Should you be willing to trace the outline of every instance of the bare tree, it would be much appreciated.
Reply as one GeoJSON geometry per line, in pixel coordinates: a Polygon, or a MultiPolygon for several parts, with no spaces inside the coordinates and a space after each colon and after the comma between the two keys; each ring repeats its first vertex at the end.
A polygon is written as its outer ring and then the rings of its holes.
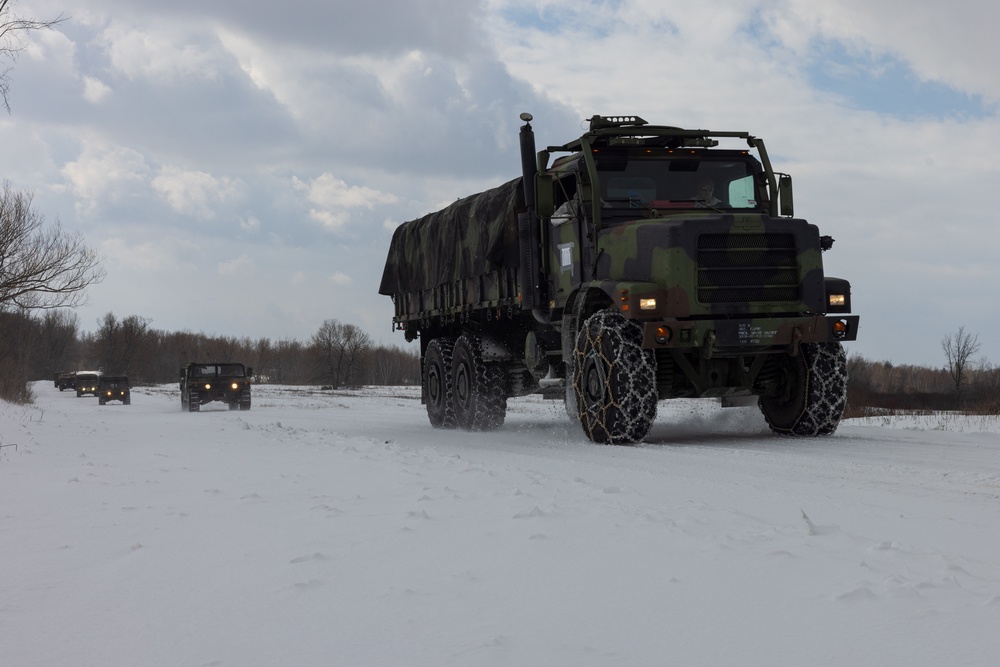
{"type": "Polygon", "coordinates": [[[36,368],[40,369],[42,376],[47,377],[61,371],[75,370],[75,357],[79,325],[77,315],[70,310],[47,310],[38,322],[39,330],[39,341],[34,353],[36,360],[36,368]]]}
{"type": "Polygon", "coordinates": [[[71,236],[64,233],[58,223],[48,229],[43,228],[44,218],[32,209],[32,194],[13,190],[8,182],[4,182],[0,194],[0,309],[12,305],[26,309],[47,309],[80,305],[83,301],[86,288],[103,280],[105,273],[101,267],[98,253],[86,246],[79,235],[71,236]]]}
{"type": "Polygon", "coordinates": [[[268,381],[279,384],[297,382],[300,378],[301,358],[303,354],[303,346],[299,341],[292,339],[281,339],[274,345],[273,356],[273,377],[268,381]]]}
{"type": "Polygon", "coordinates": [[[144,341],[151,320],[134,315],[128,316],[119,321],[112,312],[108,312],[98,322],[98,329],[95,336],[95,343],[98,349],[98,359],[101,367],[106,373],[125,374],[133,374],[133,362],[135,357],[144,341]]]}
{"type": "Polygon", "coordinates": [[[340,387],[341,373],[344,363],[345,346],[343,330],[344,326],[336,319],[324,321],[317,332],[312,336],[311,343],[319,358],[320,376],[331,384],[335,389],[340,387]]]}
{"type": "Polygon", "coordinates": [[[313,347],[319,355],[322,376],[332,384],[334,388],[338,388],[355,380],[356,368],[363,355],[371,346],[371,337],[356,325],[343,323],[335,320],[325,320],[311,341],[313,347]]]}
{"type": "Polygon", "coordinates": [[[419,352],[415,350],[406,350],[399,347],[390,347],[380,346],[369,349],[365,356],[366,366],[366,381],[372,384],[384,386],[414,384],[419,382],[420,376],[420,361],[419,352]]]}
{"type": "Polygon", "coordinates": [[[66,19],[61,15],[52,20],[44,21],[21,18],[13,15],[10,8],[11,0],[0,0],[0,95],[4,108],[10,113],[10,108],[8,98],[10,79],[10,74],[14,65],[3,65],[3,61],[12,63],[16,60],[19,53],[25,49],[27,45],[25,37],[28,32],[35,30],[48,29],[66,19]]]}
{"type": "Polygon", "coordinates": [[[273,345],[269,338],[263,337],[252,343],[253,357],[253,367],[260,382],[269,382],[269,366],[273,352],[273,345]]]}
{"type": "Polygon", "coordinates": [[[357,371],[361,361],[372,346],[371,337],[358,326],[351,324],[343,325],[345,352],[345,365],[342,378],[345,384],[354,385],[360,384],[357,371]]]}
{"type": "Polygon", "coordinates": [[[957,333],[946,335],[941,342],[942,348],[946,356],[947,364],[946,369],[950,375],[955,387],[956,400],[961,406],[962,388],[967,382],[968,365],[974,354],[979,351],[980,347],[978,336],[965,331],[964,326],[960,326],[957,333]]]}

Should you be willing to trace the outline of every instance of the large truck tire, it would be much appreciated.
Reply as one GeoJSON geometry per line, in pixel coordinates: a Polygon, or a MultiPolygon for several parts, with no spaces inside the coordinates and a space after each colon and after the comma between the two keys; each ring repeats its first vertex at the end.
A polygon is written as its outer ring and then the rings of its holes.
{"type": "Polygon", "coordinates": [[[453,388],[452,373],[452,355],[455,342],[451,339],[442,337],[431,340],[425,352],[423,378],[427,412],[430,423],[436,428],[444,428],[448,429],[456,427],[455,408],[452,393],[453,388]]]}
{"type": "Polygon", "coordinates": [[[839,342],[802,344],[796,357],[785,357],[778,363],[782,377],[782,391],[776,395],[765,394],[759,397],[759,406],[771,430],[777,434],[806,437],[830,435],[836,431],[846,406],[848,373],[845,350],[839,342]]]}
{"type": "Polygon", "coordinates": [[[476,336],[462,335],[456,341],[452,354],[451,370],[455,420],[458,426],[466,430],[481,431],[494,430],[500,428],[505,420],[507,405],[506,389],[504,385],[505,376],[501,367],[496,364],[483,362],[480,339],[476,336]]]}
{"type": "Polygon", "coordinates": [[[642,334],[639,326],[623,317],[617,310],[607,309],[595,313],[585,321],[577,337],[572,359],[570,378],[580,424],[588,438],[597,443],[608,444],[630,444],[643,441],[656,418],[657,403],[655,362],[651,352],[644,350],[641,345],[642,334]]]}

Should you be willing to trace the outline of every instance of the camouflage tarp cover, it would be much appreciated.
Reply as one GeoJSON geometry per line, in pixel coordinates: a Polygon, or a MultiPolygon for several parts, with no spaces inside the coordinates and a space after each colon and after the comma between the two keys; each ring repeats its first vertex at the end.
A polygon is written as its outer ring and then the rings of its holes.
{"type": "Polygon", "coordinates": [[[522,179],[517,178],[498,187],[461,199],[441,210],[402,224],[394,232],[378,293],[392,296],[397,294],[429,289],[455,280],[483,275],[503,266],[517,265],[517,214],[524,210],[522,179]]]}

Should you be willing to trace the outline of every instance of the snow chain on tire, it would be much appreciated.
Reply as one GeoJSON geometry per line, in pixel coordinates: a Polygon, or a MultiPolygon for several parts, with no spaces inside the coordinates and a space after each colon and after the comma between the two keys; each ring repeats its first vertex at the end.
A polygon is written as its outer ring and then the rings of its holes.
{"type": "Polygon", "coordinates": [[[785,435],[800,436],[816,436],[829,435],[835,432],[841,420],[847,401],[847,371],[846,354],[840,342],[804,344],[800,347],[801,363],[805,364],[804,386],[795,388],[795,393],[802,397],[801,409],[796,417],[783,423],[777,418],[777,413],[769,414],[766,399],[762,397],[760,401],[761,409],[772,431],[785,435]]]}
{"type": "Polygon", "coordinates": [[[583,323],[573,352],[571,373],[572,395],[567,394],[567,409],[571,408],[570,402],[575,400],[580,423],[587,436],[595,443],[626,444],[638,442],[646,437],[655,419],[657,407],[656,370],[652,352],[643,349],[641,345],[642,333],[639,325],[626,319],[616,310],[609,309],[595,313],[583,323]]]}

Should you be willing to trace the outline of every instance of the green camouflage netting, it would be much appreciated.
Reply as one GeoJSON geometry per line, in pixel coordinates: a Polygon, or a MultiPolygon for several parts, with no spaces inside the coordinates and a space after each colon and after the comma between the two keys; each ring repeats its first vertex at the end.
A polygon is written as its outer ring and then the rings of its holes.
{"type": "Polygon", "coordinates": [[[498,187],[461,199],[441,210],[402,224],[394,231],[379,290],[380,294],[392,296],[402,293],[423,290],[461,279],[483,275],[502,267],[517,266],[517,214],[525,210],[521,178],[516,178],[498,187]]]}

